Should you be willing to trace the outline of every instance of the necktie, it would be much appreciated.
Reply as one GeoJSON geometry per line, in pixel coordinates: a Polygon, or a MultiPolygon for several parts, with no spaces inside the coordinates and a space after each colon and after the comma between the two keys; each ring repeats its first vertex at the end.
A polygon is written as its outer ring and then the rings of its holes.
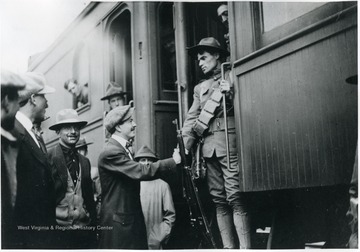
{"type": "Polygon", "coordinates": [[[132,145],[130,142],[127,142],[126,144],[126,148],[129,152],[131,155],[132,156],[134,156],[132,145]]]}
{"type": "Polygon", "coordinates": [[[41,132],[40,132],[33,127],[32,127],[31,131],[33,132],[40,146],[41,151],[46,154],[47,152],[45,144],[43,138],[41,134],[41,132]]]}

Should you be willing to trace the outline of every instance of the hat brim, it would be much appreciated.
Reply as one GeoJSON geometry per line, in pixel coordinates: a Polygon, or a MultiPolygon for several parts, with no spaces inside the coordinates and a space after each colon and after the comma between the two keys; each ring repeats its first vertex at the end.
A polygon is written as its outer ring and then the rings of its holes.
{"type": "Polygon", "coordinates": [[[121,93],[117,93],[105,96],[100,99],[101,100],[107,100],[115,96],[121,96],[129,93],[127,92],[119,92],[121,93]]]}
{"type": "Polygon", "coordinates": [[[194,46],[185,48],[187,49],[190,56],[195,57],[199,51],[208,49],[219,52],[219,54],[226,57],[230,55],[230,53],[228,51],[221,48],[211,46],[203,45],[196,45],[194,46]]]}
{"type": "Polygon", "coordinates": [[[39,94],[47,94],[54,93],[56,91],[55,88],[51,87],[52,86],[45,85],[43,89],[42,89],[38,92],[36,93],[39,94]]]}
{"type": "Polygon", "coordinates": [[[79,125],[81,129],[82,128],[87,125],[88,122],[84,121],[77,121],[76,119],[76,121],[72,119],[68,119],[70,120],[64,120],[49,127],[50,130],[56,130],[60,128],[62,128],[60,127],[66,124],[72,124],[79,125]]]}
{"type": "Polygon", "coordinates": [[[140,154],[134,157],[135,160],[138,161],[138,159],[145,158],[150,158],[156,160],[154,161],[158,161],[159,159],[159,158],[153,155],[144,153],[145,154],[140,154]]]}

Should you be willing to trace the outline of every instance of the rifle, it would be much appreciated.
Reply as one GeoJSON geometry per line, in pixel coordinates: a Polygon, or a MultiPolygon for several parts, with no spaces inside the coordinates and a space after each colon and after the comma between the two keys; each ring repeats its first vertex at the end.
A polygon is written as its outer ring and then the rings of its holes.
{"type": "Polygon", "coordinates": [[[214,238],[210,229],[210,225],[205,214],[199,197],[198,190],[194,180],[195,176],[191,167],[191,163],[185,153],[185,149],[181,130],[179,127],[177,119],[172,122],[176,125],[177,131],[177,138],[181,160],[181,165],[183,168],[182,176],[183,190],[183,196],[186,200],[188,204],[189,208],[190,222],[191,226],[197,230],[201,235],[208,246],[212,248],[217,248],[214,238]]]}

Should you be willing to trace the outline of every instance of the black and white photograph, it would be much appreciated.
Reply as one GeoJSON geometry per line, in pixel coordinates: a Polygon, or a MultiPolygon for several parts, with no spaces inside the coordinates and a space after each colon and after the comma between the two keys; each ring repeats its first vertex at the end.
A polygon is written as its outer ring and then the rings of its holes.
{"type": "Polygon", "coordinates": [[[115,249],[120,250],[206,250],[232,249],[253,250],[303,250],[332,249],[347,251],[358,251],[358,29],[357,1],[172,1],[0,0],[1,134],[1,250],[79,250],[115,249]]]}

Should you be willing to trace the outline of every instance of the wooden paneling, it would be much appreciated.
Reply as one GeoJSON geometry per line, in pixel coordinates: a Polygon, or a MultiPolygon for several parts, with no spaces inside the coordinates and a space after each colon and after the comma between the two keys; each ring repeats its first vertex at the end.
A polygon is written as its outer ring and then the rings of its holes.
{"type": "MultiPolygon", "coordinates": [[[[238,141],[242,156],[240,168],[240,186],[243,191],[249,191],[331,185],[349,182],[354,160],[357,137],[357,85],[350,85],[345,82],[346,78],[357,73],[357,38],[356,29],[351,29],[308,45],[298,50],[273,59],[262,65],[255,64],[254,68],[241,71],[241,66],[237,66],[237,95],[240,116],[238,120],[241,139],[238,141]]],[[[251,60],[260,60],[255,57],[251,60]]]]}

